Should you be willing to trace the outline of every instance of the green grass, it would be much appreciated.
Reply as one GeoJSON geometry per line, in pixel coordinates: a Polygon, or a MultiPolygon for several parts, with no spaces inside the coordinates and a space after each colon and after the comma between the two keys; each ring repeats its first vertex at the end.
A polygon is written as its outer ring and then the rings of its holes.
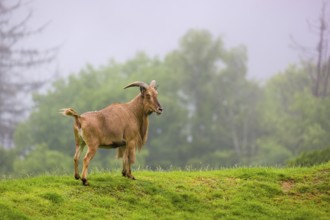
{"type": "Polygon", "coordinates": [[[166,172],[138,171],[134,173],[138,180],[134,181],[121,177],[120,172],[94,172],[89,175],[90,186],[86,187],[82,186],[81,182],[74,180],[73,176],[47,175],[29,178],[9,179],[0,180],[0,219],[330,219],[330,163],[318,166],[307,168],[237,168],[212,171],[170,171],[166,172]]]}

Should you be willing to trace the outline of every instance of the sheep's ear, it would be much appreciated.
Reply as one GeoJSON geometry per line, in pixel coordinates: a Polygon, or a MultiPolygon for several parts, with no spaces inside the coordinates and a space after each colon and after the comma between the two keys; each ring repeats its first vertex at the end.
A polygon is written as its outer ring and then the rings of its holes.
{"type": "Polygon", "coordinates": [[[149,86],[153,87],[153,88],[157,89],[157,85],[155,80],[152,80],[149,86]]]}

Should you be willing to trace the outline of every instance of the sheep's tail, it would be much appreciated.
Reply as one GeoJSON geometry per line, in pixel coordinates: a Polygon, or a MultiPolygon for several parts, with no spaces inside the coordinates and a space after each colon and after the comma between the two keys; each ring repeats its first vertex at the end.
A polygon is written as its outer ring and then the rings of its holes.
{"type": "Polygon", "coordinates": [[[81,124],[79,120],[80,116],[74,109],[70,108],[62,108],[64,109],[60,109],[60,114],[64,115],[65,116],[71,116],[75,118],[75,122],[79,129],[80,127],[81,129],[81,124]]]}

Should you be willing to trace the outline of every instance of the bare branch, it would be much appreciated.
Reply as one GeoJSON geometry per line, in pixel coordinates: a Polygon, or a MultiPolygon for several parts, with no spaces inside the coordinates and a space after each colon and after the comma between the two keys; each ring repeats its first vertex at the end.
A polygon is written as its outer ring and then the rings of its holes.
{"type": "Polygon", "coordinates": [[[0,144],[5,142],[8,143],[8,140],[4,140],[4,138],[12,137],[13,130],[17,122],[20,118],[27,111],[26,103],[22,103],[17,97],[30,97],[26,95],[44,86],[47,80],[33,79],[29,76],[24,76],[24,73],[42,65],[47,64],[53,61],[58,53],[59,47],[56,47],[45,50],[41,50],[34,48],[17,48],[16,44],[22,40],[41,32],[48,26],[49,22],[36,29],[32,30],[28,28],[28,23],[33,15],[32,11],[27,10],[28,12],[26,16],[17,23],[13,24],[12,17],[17,10],[24,6],[20,0],[11,5],[7,5],[4,0],[0,0],[0,144]]]}
{"type": "Polygon", "coordinates": [[[327,94],[327,90],[329,82],[328,70],[329,68],[328,60],[330,60],[329,53],[329,44],[330,30],[326,15],[327,5],[324,1],[321,8],[320,16],[318,20],[314,23],[307,21],[308,26],[310,31],[318,36],[318,40],[317,44],[315,48],[309,48],[300,44],[291,36],[292,48],[298,50],[303,64],[305,64],[306,68],[311,80],[312,84],[311,90],[315,97],[323,97],[327,94]]]}

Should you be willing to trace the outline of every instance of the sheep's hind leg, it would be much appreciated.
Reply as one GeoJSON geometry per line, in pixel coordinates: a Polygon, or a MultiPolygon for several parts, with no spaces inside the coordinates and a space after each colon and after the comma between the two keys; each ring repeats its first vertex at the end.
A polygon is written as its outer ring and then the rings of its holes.
{"type": "Polygon", "coordinates": [[[78,132],[78,131],[75,127],[74,132],[75,140],[76,150],[75,148],[74,162],[74,176],[76,180],[80,179],[79,171],[78,166],[81,154],[86,144],[80,138],[78,132]]]}
{"type": "Polygon", "coordinates": [[[80,179],[79,171],[78,166],[81,155],[82,152],[85,146],[85,144],[80,144],[82,145],[76,145],[76,151],[74,157],[74,164],[75,176],[74,174],[75,179],[78,179],[76,180],[80,179]]]}
{"type": "Polygon", "coordinates": [[[89,184],[87,180],[87,173],[88,167],[90,162],[94,156],[96,152],[96,148],[91,148],[93,147],[88,146],[88,150],[84,158],[83,163],[82,178],[81,178],[83,185],[88,186],[89,184]]]}

